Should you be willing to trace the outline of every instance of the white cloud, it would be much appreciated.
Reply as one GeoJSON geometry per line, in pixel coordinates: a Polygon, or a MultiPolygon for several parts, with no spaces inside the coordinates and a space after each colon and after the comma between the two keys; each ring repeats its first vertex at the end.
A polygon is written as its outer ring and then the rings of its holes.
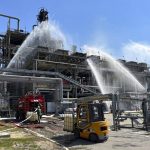
{"type": "Polygon", "coordinates": [[[138,42],[130,41],[132,42],[130,42],[127,44],[123,46],[122,51],[125,58],[126,59],[130,61],[134,61],[143,62],[150,63],[150,45],[146,44],[145,44],[138,42]]]}

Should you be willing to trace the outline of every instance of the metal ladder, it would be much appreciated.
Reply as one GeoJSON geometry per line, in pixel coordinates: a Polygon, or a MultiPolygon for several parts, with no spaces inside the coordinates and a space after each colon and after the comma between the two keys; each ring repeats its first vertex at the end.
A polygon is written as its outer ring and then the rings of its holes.
{"type": "Polygon", "coordinates": [[[101,94],[95,91],[97,90],[95,90],[91,88],[86,87],[86,85],[81,84],[77,81],[62,74],[58,72],[57,71],[56,75],[59,76],[59,77],[64,79],[68,81],[73,84],[75,84],[75,85],[80,87],[83,88],[83,89],[88,91],[92,93],[98,95],[96,94],[101,94]]]}

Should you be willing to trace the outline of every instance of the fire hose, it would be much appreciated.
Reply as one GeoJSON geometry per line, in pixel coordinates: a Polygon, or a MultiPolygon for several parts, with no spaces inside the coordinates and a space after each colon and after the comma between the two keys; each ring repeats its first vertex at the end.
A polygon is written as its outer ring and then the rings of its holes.
{"type": "Polygon", "coordinates": [[[36,112],[38,108],[33,112],[32,112],[30,116],[24,120],[16,124],[16,125],[20,127],[21,125],[22,127],[23,123],[31,118],[34,112],[35,113],[36,112]]]}

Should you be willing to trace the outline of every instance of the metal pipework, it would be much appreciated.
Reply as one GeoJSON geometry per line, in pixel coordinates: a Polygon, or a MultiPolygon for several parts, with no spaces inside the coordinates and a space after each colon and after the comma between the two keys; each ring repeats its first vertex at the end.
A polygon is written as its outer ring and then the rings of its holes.
{"type": "Polygon", "coordinates": [[[38,74],[48,75],[52,75],[57,76],[66,80],[70,82],[71,83],[75,84],[75,85],[80,87],[94,94],[98,94],[96,91],[86,87],[86,86],[81,84],[75,80],[67,77],[67,76],[64,75],[58,72],[53,72],[47,71],[49,72],[43,71],[30,70],[22,69],[16,69],[12,68],[14,69],[7,68],[3,68],[5,69],[0,69],[0,73],[1,71],[5,73],[5,72],[9,72],[22,73],[38,74]]]}
{"type": "Polygon", "coordinates": [[[9,18],[9,29],[10,27],[10,19],[18,20],[17,21],[17,30],[19,31],[20,26],[19,28],[20,19],[15,17],[2,14],[0,14],[0,16],[4,17],[9,18]]]}
{"type": "Polygon", "coordinates": [[[47,82],[51,83],[55,81],[55,83],[61,82],[63,80],[60,78],[55,78],[41,77],[26,76],[12,75],[0,75],[0,80],[2,81],[6,81],[15,82],[13,81],[18,82],[22,82],[37,83],[44,83],[42,82],[47,83],[49,83],[47,82]]]}
{"type": "Polygon", "coordinates": [[[40,77],[27,76],[11,75],[0,75],[0,81],[16,82],[20,82],[33,83],[50,83],[50,84],[52,83],[59,84],[59,88],[57,85],[59,92],[59,100],[57,101],[61,101],[63,98],[63,83],[61,78],[56,78],[40,77]]]}

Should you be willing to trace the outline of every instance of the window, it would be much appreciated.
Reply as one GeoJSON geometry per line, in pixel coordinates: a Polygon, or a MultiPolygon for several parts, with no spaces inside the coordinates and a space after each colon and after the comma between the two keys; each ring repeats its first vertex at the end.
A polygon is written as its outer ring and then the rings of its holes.
{"type": "Polygon", "coordinates": [[[79,118],[84,119],[88,118],[87,117],[87,108],[85,106],[81,106],[83,107],[80,107],[79,112],[79,118]]]}
{"type": "Polygon", "coordinates": [[[102,104],[94,104],[92,105],[91,106],[91,112],[90,116],[92,117],[90,117],[92,121],[103,121],[104,119],[104,115],[103,111],[104,109],[102,104]]]}
{"type": "Polygon", "coordinates": [[[93,107],[93,118],[94,120],[99,118],[98,107],[94,106],[93,107]]]}
{"type": "Polygon", "coordinates": [[[78,126],[81,128],[85,128],[89,123],[89,118],[88,111],[89,113],[88,108],[87,106],[80,106],[78,109],[78,126]]]}

